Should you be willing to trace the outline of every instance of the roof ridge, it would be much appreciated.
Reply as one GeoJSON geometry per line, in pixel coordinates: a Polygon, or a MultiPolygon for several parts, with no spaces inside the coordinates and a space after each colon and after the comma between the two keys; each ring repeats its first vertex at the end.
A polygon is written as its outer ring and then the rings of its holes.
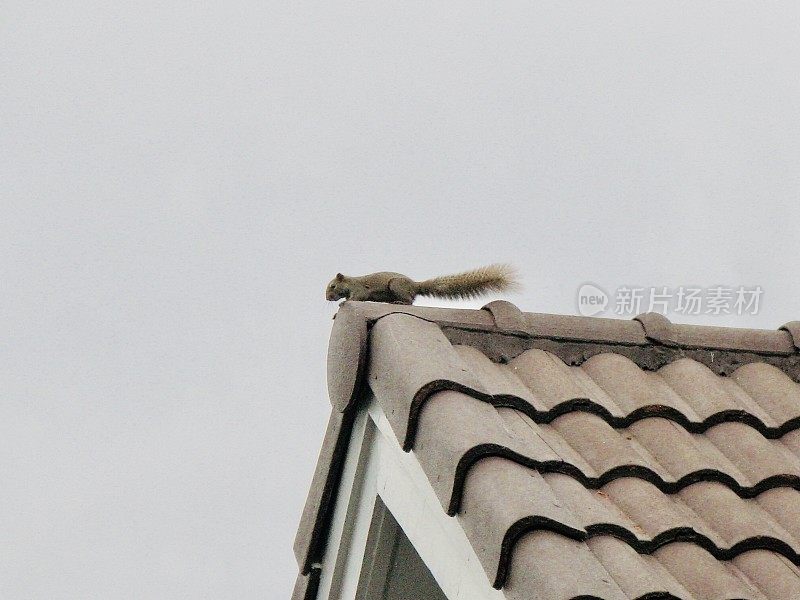
{"type": "Polygon", "coordinates": [[[740,365],[756,361],[768,362],[779,368],[796,381],[800,381],[800,322],[791,322],[776,330],[750,329],[696,325],[673,324],[661,314],[646,313],[631,320],[522,312],[510,302],[493,302],[480,309],[456,309],[409,306],[370,302],[346,301],[335,315],[328,352],[329,396],[334,407],[341,412],[349,408],[357,400],[366,368],[366,358],[371,327],[385,318],[404,315],[437,325],[453,344],[480,346],[495,362],[506,362],[528,349],[541,348],[556,354],[567,364],[580,364],[595,354],[612,352],[624,355],[646,370],[654,370],[679,358],[689,357],[709,367],[717,374],[728,374],[740,365]]]}
{"type": "Polygon", "coordinates": [[[478,309],[443,308],[410,305],[406,306],[373,302],[346,301],[340,309],[357,313],[370,324],[391,314],[406,314],[449,327],[462,326],[466,328],[529,336],[597,342],[602,341],[642,345],[657,343],[682,347],[701,347],[710,349],[751,351],[780,354],[794,354],[800,352],[800,321],[791,321],[774,330],[757,328],[723,327],[714,325],[673,323],[663,314],[652,312],[640,314],[630,319],[550,313],[523,312],[509,301],[493,301],[478,309]]]}

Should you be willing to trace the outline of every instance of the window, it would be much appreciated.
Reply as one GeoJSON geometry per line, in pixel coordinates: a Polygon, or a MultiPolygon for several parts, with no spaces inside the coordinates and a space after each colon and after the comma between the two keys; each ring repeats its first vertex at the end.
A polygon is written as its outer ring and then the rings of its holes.
{"type": "Polygon", "coordinates": [[[357,600],[447,600],[427,567],[390,512],[378,497],[370,528],[357,596],[357,600]]]}

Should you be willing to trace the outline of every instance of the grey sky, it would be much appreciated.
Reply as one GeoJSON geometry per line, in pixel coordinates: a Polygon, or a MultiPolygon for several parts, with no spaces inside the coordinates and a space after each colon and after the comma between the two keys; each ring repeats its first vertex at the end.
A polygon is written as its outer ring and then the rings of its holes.
{"type": "Polygon", "coordinates": [[[0,301],[0,597],[16,599],[159,598],[287,598],[297,570],[290,548],[329,412],[324,379],[326,345],[335,305],[323,301],[323,286],[338,269],[353,275],[388,268],[420,278],[498,261],[515,262],[527,291],[512,298],[525,311],[573,313],[578,285],[762,285],[763,308],[757,317],[697,317],[693,322],[772,328],[799,317],[797,274],[800,173],[800,8],[797,3],[528,3],[190,3],[12,2],[0,7],[0,272],[4,288],[0,301]]]}

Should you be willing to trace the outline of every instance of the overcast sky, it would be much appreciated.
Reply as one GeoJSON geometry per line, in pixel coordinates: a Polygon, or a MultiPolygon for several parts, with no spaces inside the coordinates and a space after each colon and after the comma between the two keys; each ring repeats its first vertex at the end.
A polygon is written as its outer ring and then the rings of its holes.
{"type": "Polygon", "coordinates": [[[675,321],[774,329],[800,315],[796,261],[800,244],[800,4],[787,3],[360,2],[10,2],[0,6],[0,593],[2,599],[287,598],[297,571],[291,547],[330,409],[325,386],[325,353],[335,304],[324,302],[323,287],[337,271],[353,274],[389,269],[421,278],[504,260],[518,265],[526,291],[510,298],[526,311],[575,314],[577,287],[590,281],[611,293],[620,286],[762,286],[758,315],[669,315],[675,321]]]}

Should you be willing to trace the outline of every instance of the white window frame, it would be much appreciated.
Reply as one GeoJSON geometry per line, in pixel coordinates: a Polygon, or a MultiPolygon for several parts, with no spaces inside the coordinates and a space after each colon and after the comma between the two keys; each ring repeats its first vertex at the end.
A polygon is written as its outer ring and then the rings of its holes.
{"type": "Polygon", "coordinates": [[[317,600],[369,600],[385,586],[388,569],[389,554],[397,532],[383,509],[388,509],[427,567],[448,600],[498,600],[506,598],[502,592],[493,588],[457,519],[446,514],[414,454],[402,450],[378,402],[371,397],[365,408],[359,409],[352,431],[331,523],[326,550],[322,561],[317,600]]]}

